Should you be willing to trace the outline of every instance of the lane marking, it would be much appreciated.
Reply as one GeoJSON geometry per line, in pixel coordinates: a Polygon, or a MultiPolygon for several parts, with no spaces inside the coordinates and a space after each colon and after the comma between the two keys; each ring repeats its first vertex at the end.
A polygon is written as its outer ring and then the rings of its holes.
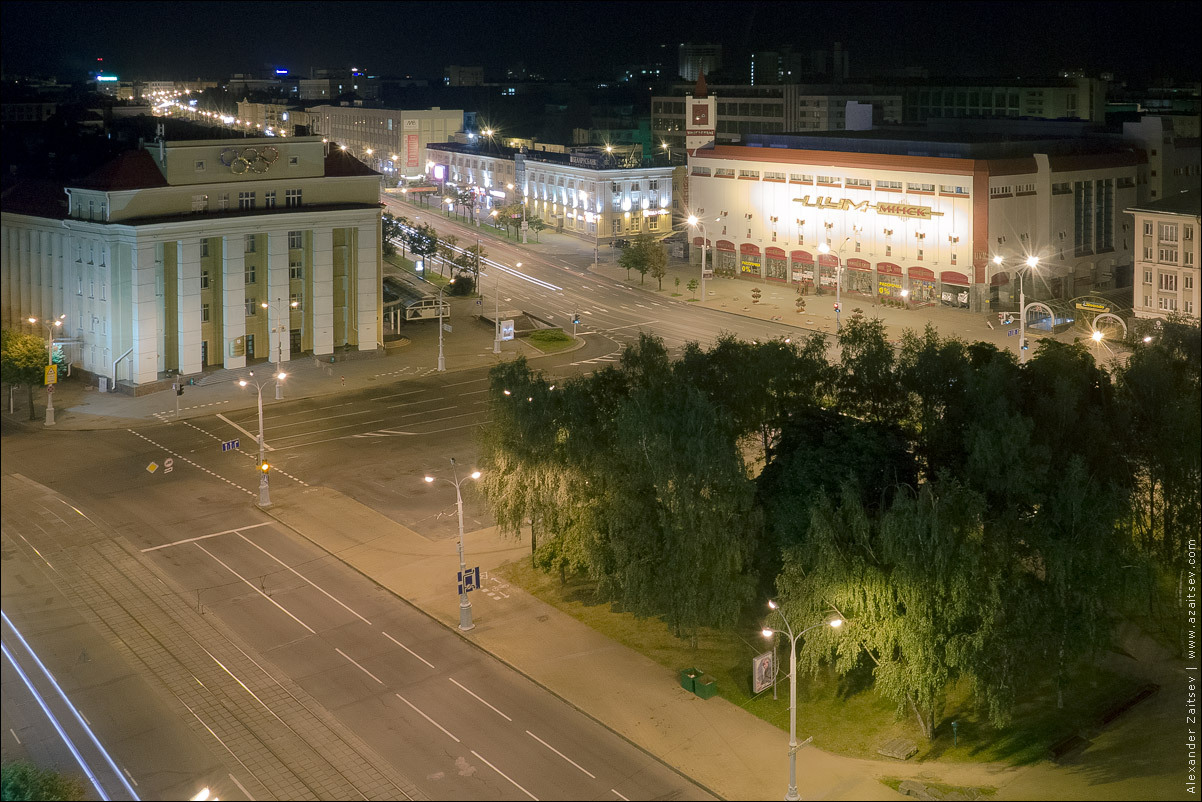
{"type": "Polygon", "coordinates": [[[179,545],[190,543],[201,540],[239,532],[245,529],[250,529],[271,525],[275,521],[269,521],[251,525],[222,531],[191,538],[184,539],[140,550],[141,553],[145,553],[179,545]]]}
{"type": "Polygon", "coordinates": [[[481,378],[464,381],[453,383],[444,384],[443,387],[449,387],[460,386],[465,384],[480,383],[478,382],[488,381],[488,377],[483,377],[485,378],[481,378]]]}
{"type": "Polygon", "coordinates": [[[401,393],[372,397],[370,400],[376,401],[399,397],[426,392],[429,390],[421,389],[423,390],[414,390],[401,393]]]}
{"type": "Polygon", "coordinates": [[[620,799],[626,801],[624,802],[629,802],[628,798],[627,798],[617,791],[611,788],[611,792],[616,795],[620,799]]]}
{"type": "Polygon", "coordinates": [[[383,681],[378,678],[363,666],[340,649],[336,647],[335,650],[337,652],[374,680],[379,684],[384,685],[383,681]]]}
{"type": "Polygon", "coordinates": [[[437,727],[457,743],[461,743],[460,739],[455,736],[444,727],[430,717],[398,693],[394,693],[399,699],[423,717],[432,724],[437,727]]]}
{"type": "MultiPolygon", "coordinates": [[[[222,414],[218,413],[216,417],[228,424],[251,439],[257,446],[258,442],[258,436],[245,429],[222,414]]],[[[267,444],[264,436],[264,441],[263,445],[265,449],[269,451],[274,450],[271,446],[267,444]]]]}
{"type": "Polygon", "coordinates": [[[250,802],[255,802],[255,799],[237,779],[231,772],[228,775],[231,781],[240,789],[250,802]]]}
{"type": "Polygon", "coordinates": [[[512,779],[502,772],[495,766],[474,750],[471,750],[472,754],[474,755],[524,793],[536,802],[538,802],[538,798],[536,797],[512,779]]]}
{"type": "Polygon", "coordinates": [[[210,475],[253,497],[258,494],[254,491],[248,490],[218,474],[202,466],[190,459],[178,453],[173,451],[132,429],[127,429],[128,432],[137,436],[156,447],[210,475]]]}
{"type": "Polygon", "coordinates": [[[431,668],[437,670],[435,666],[399,641],[386,632],[382,632],[382,634],[394,643],[402,648],[431,668]]]}
{"type": "Polygon", "coordinates": [[[196,547],[205,553],[241,580],[249,587],[291,618],[312,634],[317,634],[314,630],[254,585],[245,578],[198,543],[195,543],[196,547]]]}
{"type": "Polygon", "coordinates": [[[526,733],[550,750],[574,766],[592,779],[596,779],[596,776],[582,767],[577,763],[528,730],[526,730],[526,733]]]}
{"type": "Polygon", "coordinates": [[[212,660],[236,682],[269,713],[282,724],[287,725],[267,704],[235,675],[214,655],[206,649],[203,645],[197,644],[212,660]]]}
{"type": "Polygon", "coordinates": [[[302,437],[310,435],[336,431],[343,428],[351,428],[357,426],[368,425],[381,422],[386,422],[384,418],[378,420],[366,421],[307,432],[303,432],[291,435],[284,435],[276,438],[277,441],[302,437]]]}
{"type": "Polygon", "coordinates": [[[240,532],[237,532],[238,536],[252,546],[258,549],[264,554],[285,568],[299,578],[323,594],[332,601],[339,605],[366,624],[371,625],[371,622],[344,603],[298,572],[294,568],[278,558],[256,543],[252,541],[240,532]]]}
{"type": "Polygon", "coordinates": [[[6,644],[0,643],[0,649],[19,676],[48,719],[52,724],[96,790],[101,799],[107,802],[111,799],[105,792],[90,767],[84,760],[76,748],[73,741],[67,736],[57,720],[34,687],[31,681],[12,656],[6,644]]]}
{"type": "Polygon", "coordinates": [[[498,709],[464,686],[453,678],[447,678],[453,683],[501,716],[510,722],[513,722],[511,718],[498,709]]]}

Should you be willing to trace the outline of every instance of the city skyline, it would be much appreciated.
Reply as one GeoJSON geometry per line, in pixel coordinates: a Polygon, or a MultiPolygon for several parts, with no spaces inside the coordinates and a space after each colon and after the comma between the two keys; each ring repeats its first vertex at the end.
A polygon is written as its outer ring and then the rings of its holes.
{"type": "Polygon", "coordinates": [[[1156,32],[1156,49],[1141,48],[1130,35],[1131,6],[1114,3],[940,3],[940,27],[930,26],[930,3],[612,3],[606,4],[458,3],[453,18],[443,19],[446,4],[419,3],[113,3],[103,4],[12,2],[2,7],[5,74],[51,74],[63,80],[77,80],[103,60],[103,67],[126,78],[211,78],[278,67],[300,75],[321,67],[356,66],[372,74],[438,77],[447,64],[483,65],[487,80],[502,80],[507,66],[520,63],[547,78],[603,78],[621,66],[658,60],[672,66],[680,42],[721,43],[738,70],[750,51],[790,46],[801,52],[832,47],[838,41],[849,54],[853,79],[910,67],[925,67],[932,76],[1044,76],[1064,70],[1114,74],[1116,81],[1196,82],[1201,62],[1191,33],[1201,20],[1195,4],[1157,3],[1139,5],[1142,19],[1174,20],[1156,32]],[[157,21],[153,38],[130,20],[145,19],[148,13],[157,21]]]}

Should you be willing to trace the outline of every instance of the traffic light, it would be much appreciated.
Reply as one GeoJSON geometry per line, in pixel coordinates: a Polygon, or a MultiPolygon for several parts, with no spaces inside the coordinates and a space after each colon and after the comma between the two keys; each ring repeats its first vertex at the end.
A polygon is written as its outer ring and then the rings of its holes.
{"type": "Polygon", "coordinates": [[[183,387],[182,383],[177,382],[174,386],[177,396],[183,395],[184,393],[183,387]]]}
{"type": "Polygon", "coordinates": [[[580,317],[579,313],[575,313],[573,314],[572,323],[575,325],[580,323],[580,317]]]}
{"type": "Polygon", "coordinates": [[[263,474],[268,474],[271,468],[270,464],[265,461],[260,465],[260,469],[263,474]]]}

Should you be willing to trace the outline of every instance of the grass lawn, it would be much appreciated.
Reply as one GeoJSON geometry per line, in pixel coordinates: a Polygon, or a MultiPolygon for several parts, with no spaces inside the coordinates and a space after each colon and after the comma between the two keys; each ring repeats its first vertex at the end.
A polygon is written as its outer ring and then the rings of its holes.
{"type": "MultiPolygon", "coordinates": [[[[840,678],[829,672],[816,677],[799,675],[797,718],[799,740],[812,735],[817,747],[846,756],[879,759],[876,749],[894,736],[911,739],[920,749],[912,760],[935,759],[962,762],[1002,762],[1021,765],[1044,759],[1049,745],[1095,721],[1099,711],[1124,698],[1135,687],[1130,681],[1095,667],[1085,667],[1072,681],[1072,695],[1066,697],[1064,710],[1056,710],[1054,688],[1050,680],[1035,688],[1019,706],[1011,726],[998,730],[991,727],[973,710],[971,688],[964,682],[952,688],[933,742],[925,742],[910,715],[897,719],[895,706],[872,689],[869,671],[840,678]],[[950,723],[958,722],[956,745],[950,723]]],[[[751,693],[751,657],[770,648],[759,633],[760,622],[748,620],[740,632],[702,631],[695,647],[672,636],[662,620],[636,617],[596,598],[593,582],[573,580],[562,586],[557,576],[546,575],[534,569],[526,559],[504,565],[499,571],[506,579],[603,634],[675,672],[693,666],[715,677],[720,696],[788,732],[788,648],[784,643],[777,656],[782,668],[775,701],[771,688],[755,697],[751,693]]]]}
{"type": "Polygon", "coordinates": [[[574,344],[576,338],[559,329],[546,329],[532,332],[524,338],[529,343],[545,353],[552,353],[564,350],[574,344]]]}

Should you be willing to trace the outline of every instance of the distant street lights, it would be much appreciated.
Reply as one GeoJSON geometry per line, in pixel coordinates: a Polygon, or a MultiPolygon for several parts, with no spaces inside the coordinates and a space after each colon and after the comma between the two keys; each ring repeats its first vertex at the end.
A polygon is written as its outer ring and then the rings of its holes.
{"type": "MultiPolygon", "coordinates": [[[[61,328],[66,317],[65,313],[50,321],[40,320],[34,316],[26,319],[32,326],[40,322],[47,331],[47,367],[53,366],[53,339],[55,330],[61,328]]],[[[47,404],[45,413],[44,426],[50,426],[56,425],[53,403],[53,385],[47,383],[47,404]]]]}
{"type": "MultiPolygon", "coordinates": [[[[464,536],[463,505],[461,491],[461,480],[458,476],[456,459],[452,457],[450,461],[452,467],[454,480],[443,479],[455,486],[457,507],[459,536],[458,551],[460,566],[459,594],[460,598],[460,617],[459,630],[464,631],[469,631],[474,628],[471,603],[467,596],[468,584],[464,551],[464,536]]],[[[472,480],[480,479],[481,471],[475,470],[469,475],[472,480]]],[[[435,476],[427,475],[423,479],[428,483],[434,483],[435,476]]]]}
{"type": "MultiPolygon", "coordinates": [[[[1018,360],[1020,364],[1025,363],[1025,354],[1027,347],[1025,333],[1027,310],[1022,278],[1022,264],[1015,270],[1019,283],[1019,311],[1020,333],[1018,360]]],[[[1027,267],[1028,271],[1036,269],[1039,263],[1039,257],[1032,255],[1026,258],[1023,264],[1027,267]]],[[[1000,267],[1004,262],[1004,258],[1000,255],[995,255],[993,259],[994,264],[1000,267]]]]}
{"type": "MultiPolygon", "coordinates": [[[[260,474],[259,493],[259,507],[271,507],[268,476],[271,466],[265,459],[263,399],[262,391],[267,381],[250,381],[243,379],[238,382],[240,387],[255,386],[257,391],[258,415],[258,462],[260,474]]],[[[273,377],[277,383],[277,387],[286,378],[286,374],[277,370],[273,377]]],[[[255,373],[251,370],[248,375],[253,379],[255,373]]]]}
{"type": "Polygon", "coordinates": [[[779,614],[785,626],[784,632],[765,626],[762,631],[764,638],[770,638],[774,635],[783,635],[790,641],[790,707],[789,778],[789,783],[785,800],[799,800],[796,778],[796,754],[798,747],[796,736],[796,645],[799,638],[808,632],[823,626],[828,626],[838,629],[844,622],[843,618],[837,614],[833,614],[822,622],[795,633],[783,612],[775,602],[770,600],[767,606],[779,614]]]}

